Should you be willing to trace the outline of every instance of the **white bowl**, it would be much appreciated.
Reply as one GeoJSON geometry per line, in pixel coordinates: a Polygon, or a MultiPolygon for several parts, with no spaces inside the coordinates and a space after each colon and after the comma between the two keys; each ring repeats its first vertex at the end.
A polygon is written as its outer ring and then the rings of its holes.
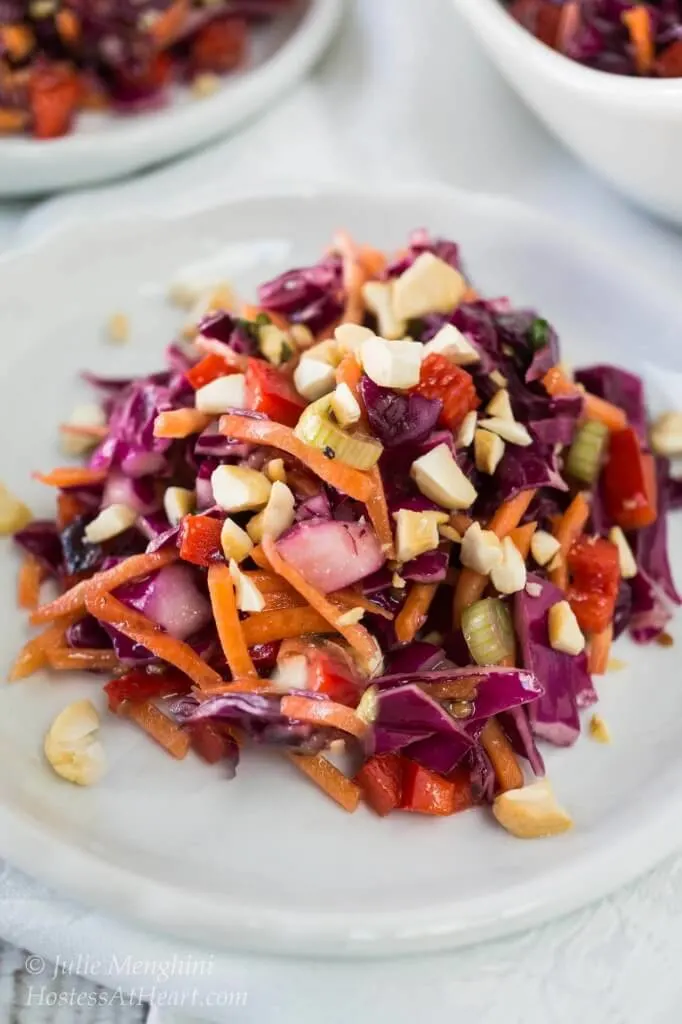
{"type": "Polygon", "coordinates": [[[509,15],[499,0],[453,0],[458,11],[469,24],[500,71],[547,126],[584,162],[627,196],[659,216],[682,224],[682,191],[677,171],[682,164],[682,80],[628,78],[590,69],[556,52],[538,41],[509,15]]]}

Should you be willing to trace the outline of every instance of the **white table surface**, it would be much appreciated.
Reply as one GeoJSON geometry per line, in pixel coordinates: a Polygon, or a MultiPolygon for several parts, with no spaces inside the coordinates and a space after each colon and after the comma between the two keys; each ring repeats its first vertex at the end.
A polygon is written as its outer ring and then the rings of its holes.
{"type": "MultiPolygon", "coordinates": [[[[351,0],[341,39],[312,79],[238,136],[177,164],[110,189],[57,198],[31,208],[21,204],[0,206],[0,248],[36,241],[42,234],[83,219],[142,211],[168,212],[238,191],[289,183],[362,179],[366,181],[435,179],[478,190],[505,193],[551,210],[626,252],[641,271],[677,287],[682,273],[682,239],[677,231],[647,219],[589,176],[545,131],[507,89],[444,0],[351,0]]],[[[563,920],[515,938],[420,961],[328,965],[191,952],[211,963],[210,977],[199,980],[200,994],[188,1005],[187,981],[176,975],[157,985],[157,992],[175,993],[175,1004],[155,1010],[165,1023],[180,1013],[216,1020],[271,1022],[402,1021],[451,1019],[465,1011],[485,1024],[583,1021],[587,1024],[671,1024],[679,1018],[682,988],[676,955],[682,941],[682,858],[675,858],[624,891],[563,920]],[[226,993],[232,1008],[207,1005],[216,991],[226,993]]],[[[6,946],[0,957],[0,1010],[14,1002],[13,1019],[64,1022],[73,1020],[133,1023],[144,1018],[144,1009],[112,1003],[93,983],[138,988],[125,956],[151,961],[189,953],[177,942],[144,934],[67,903],[8,868],[0,878],[0,935],[43,956],[75,959],[74,968],[94,981],[59,983],[67,1005],[50,1007],[47,993],[54,989],[49,966],[40,967],[33,979],[22,968],[24,955],[6,946]],[[25,1006],[36,976],[46,986],[45,1005],[25,1006]],[[103,1006],[74,1008],[72,991],[98,995],[103,1006]],[[110,966],[109,973],[92,964],[98,959],[110,966]]]]}

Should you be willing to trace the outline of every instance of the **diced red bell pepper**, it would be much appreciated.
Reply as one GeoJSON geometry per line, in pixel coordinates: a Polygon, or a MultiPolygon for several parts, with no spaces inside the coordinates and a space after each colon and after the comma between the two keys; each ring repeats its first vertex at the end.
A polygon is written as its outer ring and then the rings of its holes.
{"type": "Polygon", "coordinates": [[[181,673],[170,670],[158,673],[150,673],[140,669],[134,669],[124,675],[112,680],[103,687],[108,699],[109,707],[112,712],[117,712],[122,704],[128,700],[139,702],[174,695],[180,695],[191,692],[191,681],[181,673]]]}
{"type": "Polygon", "coordinates": [[[480,404],[472,377],[467,371],[457,366],[446,357],[439,354],[433,354],[426,357],[421,366],[420,382],[413,390],[428,398],[441,400],[443,406],[439,419],[440,424],[450,430],[455,431],[460,425],[467,413],[478,408],[480,404]]]}
{"type": "Polygon", "coordinates": [[[602,538],[579,538],[572,546],[567,557],[567,566],[572,580],[567,592],[567,597],[581,628],[587,632],[602,632],[612,620],[620,584],[620,571],[617,547],[609,541],[602,538]]]}
{"type": "Polygon", "coordinates": [[[561,7],[547,0],[514,0],[509,9],[509,13],[522,25],[529,31],[548,46],[556,47],[561,17],[561,7]]]}
{"type": "Polygon", "coordinates": [[[123,99],[129,98],[136,99],[148,96],[152,96],[165,88],[171,82],[175,68],[173,60],[167,52],[158,52],[147,65],[135,73],[128,73],[118,72],[116,93],[123,99]]]}
{"type": "Polygon", "coordinates": [[[397,754],[391,752],[371,757],[363,766],[357,774],[354,780],[362,789],[365,800],[377,814],[383,817],[399,806],[402,798],[402,791],[403,759],[397,754]]]}
{"type": "Polygon", "coordinates": [[[607,512],[611,519],[625,530],[638,529],[652,524],[657,519],[657,489],[654,456],[642,451],[639,439],[634,429],[630,427],[611,434],[608,457],[603,473],[604,496],[607,512]]]}
{"type": "Polygon", "coordinates": [[[248,39],[247,27],[244,19],[234,17],[216,18],[197,32],[190,46],[190,60],[193,68],[197,71],[224,73],[242,64],[245,59],[248,39]]]}
{"type": "Polygon", "coordinates": [[[216,353],[209,353],[185,373],[185,377],[192,387],[197,390],[217,379],[237,372],[234,366],[229,365],[226,360],[216,353]]]}
{"type": "Polygon", "coordinates": [[[354,669],[333,644],[321,640],[317,642],[301,639],[292,639],[283,641],[277,660],[285,664],[287,657],[304,655],[307,665],[306,689],[327,695],[333,702],[356,708],[362,689],[354,669]]]}
{"type": "Polygon", "coordinates": [[[469,772],[460,769],[447,779],[435,772],[431,771],[412,761],[404,758],[403,769],[403,788],[400,806],[403,810],[432,815],[449,815],[463,811],[474,805],[469,772]]]}
{"type": "Polygon", "coordinates": [[[669,78],[673,78],[682,77],[682,40],[677,39],[666,47],[657,58],[654,63],[654,70],[660,77],[669,78]]]}
{"type": "Polygon", "coordinates": [[[223,558],[220,540],[222,521],[205,515],[187,515],[181,522],[179,535],[180,541],[179,555],[182,560],[204,567],[207,567],[223,558]]]}
{"type": "Polygon", "coordinates": [[[297,393],[289,381],[276,368],[261,360],[250,359],[246,371],[246,402],[247,408],[263,414],[274,421],[290,427],[295,426],[306,404],[297,393]]]}
{"type": "Polygon", "coordinates": [[[78,75],[66,65],[53,64],[37,67],[32,73],[29,82],[29,100],[33,118],[33,133],[38,138],[46,139],[61,137],[69,132],[80,102],[81,84],[78,75]]]}
{"type": "Polygon", "coordinates": [[[68,526],[87,511],[87,507],[83,501],[67,491],[63,491],[59,493],[57,500],[57,525],[60,531],[68,526]]]}
{"type": "Polygon", "coordinates": [[[209,764],[215,764],[229,756],[233,748],[233,739],[227,734],[220,731],[209,722],[196,722],[190,724],[186,727],[191,737],[192,747],[199,756],[209,764]]]}

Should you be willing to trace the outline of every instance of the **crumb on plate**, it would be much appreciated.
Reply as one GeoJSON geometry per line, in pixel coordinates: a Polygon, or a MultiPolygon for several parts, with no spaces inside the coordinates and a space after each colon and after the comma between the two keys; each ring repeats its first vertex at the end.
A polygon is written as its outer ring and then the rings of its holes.
{"type": "Polygon", "coordinates": [[[596,741],[603,744],[607,744],[611,742],[611,736],[608,727],[602,718],[597,714],[593,714],[590,720],[589,727],[589,735],[596,741]]]}
{"type": "Polygon", "coordinates": [[[130,338],[130,322],[128,316],[120,311],[111,315],[107,324],[107,333],[109,341],[119,344],[126,343],[130,338]]]}

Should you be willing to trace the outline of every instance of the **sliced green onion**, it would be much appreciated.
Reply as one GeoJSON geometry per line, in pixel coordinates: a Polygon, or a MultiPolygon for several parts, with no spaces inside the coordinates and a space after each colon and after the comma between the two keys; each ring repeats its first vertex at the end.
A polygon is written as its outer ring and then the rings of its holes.
{"type": "Polygon", "coordinates": [[[476,602],[462,612],[462,631],[470,653],[475,662],[480,665],[497,665],[506,658],[515,656],[515,638],[510,615],[508,608],[499,598],[487,598],[476,602]]]}
{"type": "Polygon", "coordinates": [[[599,473],[608,438],[608,427],[604,424],[595,420],[588,420],[580,425],[569,450],[565,465],[568,474],[579,481],[589,484],[593,484],[599,473]]]}
{"type": "Polygon", "coordinates": [[[330,458],[335,458],[348,465],[360,470],[369,470],[376,464],[383,450],[382,444],[375,439],[361,433],[349,434],[338,426],[333,417],[331,409],[331,395],[326,395],[311,404],[303,411],[293,433],[303,442],[322,451],[330,458]]]}

